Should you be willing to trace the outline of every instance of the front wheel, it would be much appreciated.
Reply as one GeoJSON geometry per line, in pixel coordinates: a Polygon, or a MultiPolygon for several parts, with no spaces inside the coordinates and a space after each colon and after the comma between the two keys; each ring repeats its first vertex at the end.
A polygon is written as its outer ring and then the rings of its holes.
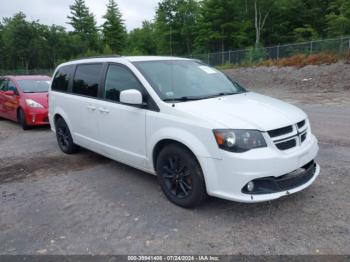
{"type": "Polygon", "coordinates": [[[193,208],[203,202],[207,196],[203,174],[200,165],[195,157],[188,149],[176,144],[171,144],[163,149],[158,156],[156,167],[158,179],[161,187],[164,193],[169,200],[175,204],[187,208],[193,208]]]}
{"type": "Polygon", "coordinates": [[[31,127],[27,124],[25,114],[23,110],[21,109],[19,109],[18,112],[18,117],[17,115],[19,125],[21,126],[23,130],[29,130],[30,128],[31,127]]]}
{"type": "Polygon", "coordinates": [[[64,153],[68,154],[72,154],[78,151],[78,146],[74,144],[70,131],[67,124],[66,123],[63,118],[59,118],[56,123],[56,135],[58,144],[60,148],[64,153]]]}

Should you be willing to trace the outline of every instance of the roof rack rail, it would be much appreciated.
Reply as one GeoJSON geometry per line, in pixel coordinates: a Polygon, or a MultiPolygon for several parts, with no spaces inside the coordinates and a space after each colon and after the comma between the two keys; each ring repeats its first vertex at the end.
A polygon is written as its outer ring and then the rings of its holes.
{"type": "Polygon", "coordinates": [[[122,57],[119,55],[101,55],[101,56],[85,57],[77,58],[73,60],[70,61],[86,60],[88,59],[103,58],[113,58],[122,57]]]}

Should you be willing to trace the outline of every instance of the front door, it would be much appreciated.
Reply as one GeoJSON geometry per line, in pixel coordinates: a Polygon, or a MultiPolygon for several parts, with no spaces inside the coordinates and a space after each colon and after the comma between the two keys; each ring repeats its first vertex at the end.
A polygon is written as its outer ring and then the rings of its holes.
{"type": "Polygon", "coordinates": [[[143,87],[131,71],[124,66],[116,64],[110,64],[107,69],[102,96],[104,101],[97,108],[99,115],[99,139],[102,144],[104,153],[116,160],[135,167],[141,168],[145,168],[146,152],[145,128],[146,120],[146,110],[133,106],[121,104],[119,100],[120,92],[124,90],[134,89],[138,90],[142,93],[144,93],[143,87]]]}
{"type": "Polygon", "coordinates": [[[16,121],[17,119],[17,109],[19,105],[18,100],[18,91],[13,81],[9,80],[7,83],[7,89],[8,91],[12,91],[15,93],[12,95],[8,95],[4,94],[4,99],[3,110],[6,116],[10,119],[16,121]]]}
{"type": "Polygon", "coordinates": [[[7,80],[3,79],[5,78],[0,78],[0,116],[4,117],[4,111],[3,106],[5,102],[5,97],[4,93],[7,89],[7,80]]]}

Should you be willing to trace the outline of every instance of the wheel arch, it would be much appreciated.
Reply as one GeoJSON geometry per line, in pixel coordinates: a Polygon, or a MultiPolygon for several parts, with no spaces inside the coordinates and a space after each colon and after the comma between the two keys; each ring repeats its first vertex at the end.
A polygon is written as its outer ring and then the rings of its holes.
{"type": "Polygon", "coordinates": [[[199,160],[195,153],[185,144],[174,139],[163,139],[159,141],[158,141],[153,148],[152,155],[152,162],[154,170],[156,169],[156,166],[159,153],[166,147],[172,144],[175,144],[180,146],[189,151],[195,158],[198,163],[199,163],[199,160]]]}
{"type": "Polygon", "coordinates": [[[53,115],[53,124],[52,128],[53,128],[55,132],[56,128],[56,123],[58,119],[62,118],[66,123],[71,131],[72,133],[72,127],[68,117],[64,112],[63,110],[57,109],[53,115]]]}

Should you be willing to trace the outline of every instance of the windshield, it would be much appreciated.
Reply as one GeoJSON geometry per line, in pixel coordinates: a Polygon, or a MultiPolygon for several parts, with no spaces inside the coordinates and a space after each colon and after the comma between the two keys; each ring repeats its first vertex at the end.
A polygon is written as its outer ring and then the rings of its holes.
{"type": "Polygon", "coordinates": [[[213,68],[196,61],[188,60],[168,60],[164,61],[155,61],[135,62],[134,64],[141,72],[150,83],[162,100],[167,101],[182,101],[203,99],[220,96],[236,94],[246,92],[245,89],[235,82],[230,79],[224,74],[213,68]]]}
{"type": "Polygon", "coordinates": [[[48,80],[19,80],[17,81],[21,89],[24,93],[43,93],[48,92],[48,90],[50,85],[50,81],[48,80]]]}

